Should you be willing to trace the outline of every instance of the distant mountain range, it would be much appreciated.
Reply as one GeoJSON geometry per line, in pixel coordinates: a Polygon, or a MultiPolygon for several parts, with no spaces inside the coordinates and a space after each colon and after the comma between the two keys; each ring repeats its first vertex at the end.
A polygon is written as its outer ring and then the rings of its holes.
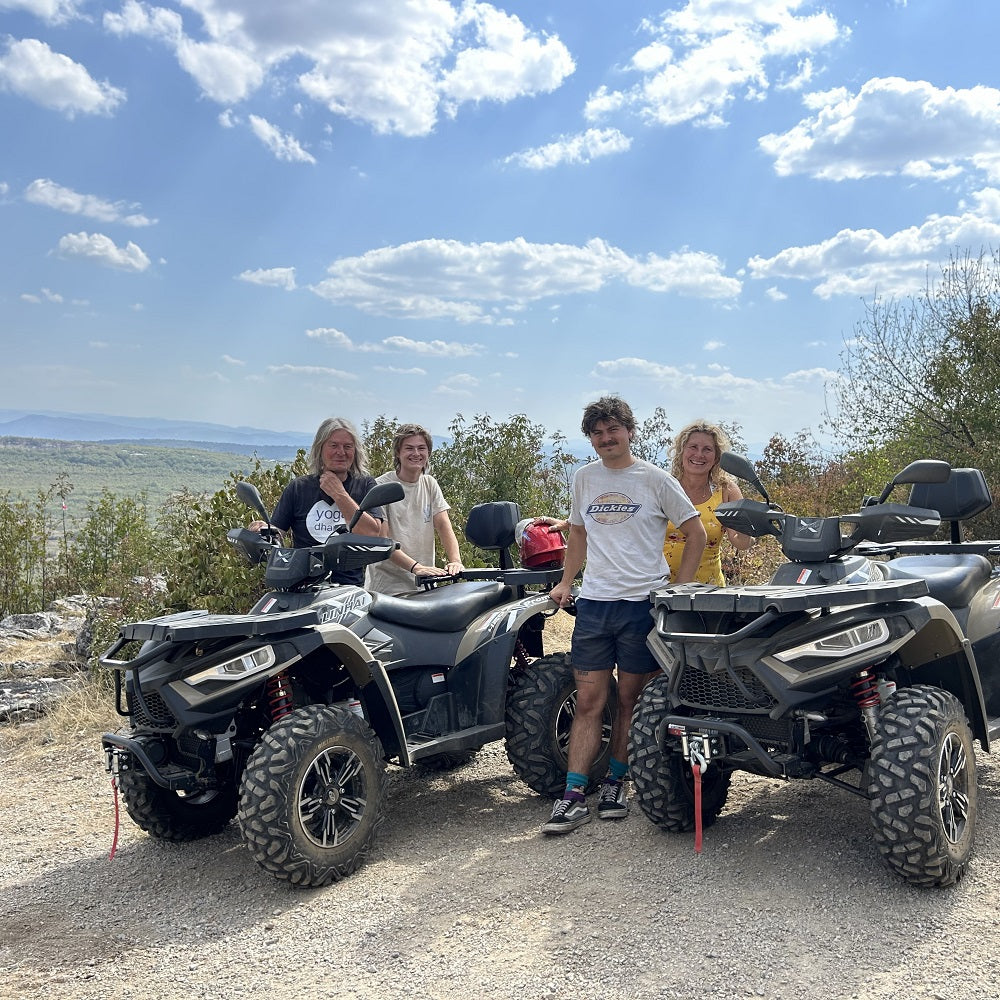
{"type": "Polygon", "coordinates": [[[114,443],[132,441],[176,447],[202,448],[208,450],[276,457],[293,456],[298,448],[309,448],[312,435],[298,432],[277,432],[248,427],[232,427],[210,423],[154,418],[144,418],[46,411],[0,410],[0,437],[39,438],[66,441],[78,441],[114,443]]]}

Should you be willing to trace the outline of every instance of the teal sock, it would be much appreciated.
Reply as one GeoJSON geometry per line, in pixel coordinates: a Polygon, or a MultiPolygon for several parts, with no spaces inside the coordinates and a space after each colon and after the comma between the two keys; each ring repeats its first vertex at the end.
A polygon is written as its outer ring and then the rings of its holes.
{"type": "Polygon", "coordinates": [[[566,780],[566,793],[563,798],[582,798],[585,792],[588,782],[588,775],[576,772],[568,772],[566,780]]]}
{"type": "Polygon", "coordinates": [[[626,777],[628,770],[627,764],[620,761],[613,757],[609,760],[609,775],[612,780],[617,781],[622,781],[626,777]]]}

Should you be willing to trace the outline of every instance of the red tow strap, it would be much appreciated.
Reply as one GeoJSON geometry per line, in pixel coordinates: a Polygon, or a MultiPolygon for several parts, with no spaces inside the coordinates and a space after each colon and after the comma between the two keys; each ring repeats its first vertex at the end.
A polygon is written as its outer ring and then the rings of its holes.
{"type": "Polygon", "coordinates": [[[697,761],[692,760],[691,764],[694,789],[694,810],[695,832],[695,851],[700,854],[702,850],[702,773],[700,765],[697,761]]]}
{"type": "Polygon", "coordinates": [[[118,844],[120,825],[119,798],[116,780],[113,776],[111,782],[113,792],[114,804],[115,823],[113,840],[109,856],[109,860],[113,860],[118,844]]]}

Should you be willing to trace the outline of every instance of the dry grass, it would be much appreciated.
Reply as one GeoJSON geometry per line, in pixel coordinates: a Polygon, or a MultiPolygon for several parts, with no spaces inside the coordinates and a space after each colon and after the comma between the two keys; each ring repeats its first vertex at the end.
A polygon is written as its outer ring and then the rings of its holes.
{"type": "Polygon", "coordinates": [[[119,728],[123,720],[115,713],[113,691],[85,676],[79,676],[63,694],[54,700],[43,715],[10,725],[0,726],[0,754],[4,755],[15,750],[22,756],[49,756],[53,750],[63,750],[77,746],[82,742],[99,743],[102,732],[119,728]]]}

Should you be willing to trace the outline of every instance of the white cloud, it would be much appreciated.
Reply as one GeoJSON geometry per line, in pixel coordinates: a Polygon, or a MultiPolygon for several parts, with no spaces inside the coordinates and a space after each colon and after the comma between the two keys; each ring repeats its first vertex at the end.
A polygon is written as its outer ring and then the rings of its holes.
{"type": "Polygon", "coordinates": [[[469,374],[458,374],[445,379],[435,387],[434,392],[440,395],[464,397],[472,397],[475,391],[481,384],[479,379],[469,374]]]}
{"type": "Polygon", "coordinates": [[[784,133],[764,135],[759,141],[760,148],[774,159],[775,171],[782,176],[800,174],[835,181],[876,176],[904,176],[920,179],[947,180],[970,168],[982,171],[994,181],[1000,180],[1000,90],[982,85],[967,89],[937,88],[929,83],[895,78],[875,78],[865,83],[855,95],[842,89],[809,96],[805,104],[815,113],[784,133]]]}
{"type": "Polygon", "coordinates": [[[787,300],[788,295],[775,286],[768,288],[765,293],[770,300],[777,302],[787,300]]]}
{"type": "Polygon", "coordinates": [[[418,341],[399,336],[388,337],[378,342],[355,343],[347,334],[333,328],[316,328],[307,330],[307,337],[326,342],[344,350],[368,353],[408,352],[420,355],[451,358],[473,356],[483,353],[485,346],[476,343],[468,344],[440,341],[418,341]]]}
{"type": "Polygon", "coordinates": [[[26,201],[34,204],[46,206],[66,213],[84,216],[102,222],[116,222],[135,227],[153,225],[154,221],[141,214],[130,212],[121,202],[113,203],[92,195],[79,194],[48,179],[36,179],[29,184],[24,195],[26,201]]]}
{"type": "Polygon", "coordinates": [[[725,342],[717,340],[708,340],[703,346],[703,350],[713,352],[722,349],[726,346],[725,342]]]}
{"type": "Polygon", "coordinates": [[[454,115],[465,102],[506,101],[555,89],[575,69],[571,55],[559,39],[528,28],[519,18],[486,3],[465,2],[459,10],[446,0],[381,0],[377,8],[356,4],[278,4],[247,0],[184,0],[184,10],[198,15],[200,23],[185,23],[179,13],[128,0],[119,13],[104,14],[105,27],[119,35],[136,34],[158,39],[174,51],[180,64],[210,99],[227,104],[245,100],[267,82],[294,87],[335,114],[370,125],[377,132],[424,136],[432,131],[441,113],[454,115]]]}
{"type": "Polygon", "coordinates": [[[505,157],[504,163],[536,170],[548,169],[565,163],[574,164],[586,164],[599,157],[626,152],[632,146],[632,140],[617,129],[589,129],[584,132],[570,136],[563,136],[551,143],[505,157]]]}
{"type": "Polygon", "coordinates": [[[77,114],[111,115],[125,99],[125,92],[107,83],[94,80],[85,68],[65,55],[55,52],[45,43],[36,39],[10,40],[4,55],[0,59],[0,90],[8,90],[43,107],[60,112],[72,119],[77,114]]]}
{"type": "Polygon", "coordinates": [[[106,266],[121,270],[137,272],[145,271],[150,265],[150,261],[146,254],[134,243],[130,241],[125,247],[120,248],[105,234],[81,232],[63,236],[59,241],[57,251],[63,257],[80,257],[94,260],[106,266]]]}
{"type": "Polygon", "coordinates": [[[282,288],[289,291],[296,290],[295,267],[276,267],[275,268],[248,270],[244,271],[238,275],[238,280],[258,285],[282,288]]]}
{"type": "Polygon", "coordinates": [[[0,10],[23,10],[50,24],[59,24],[73,19],[78,16],[79,0],[0,0],[0,10]]]}
{"type": "Polygon", "coordinates": [[[814,71],[809,58],[850,33],[827,11],[798,15],[803,0],[770,0],[764,4],[729,0],[689,0],[688,5],[642,22],[651,41],[635,52],[625,70],[638,76],[640,81],[627,90],[613,90],[603,85],[588,99],[584,115],[594,122],[621,112],[631,112],[651,124],[669,126],[688,121],[711,128],[725,124],[725,111],[739,96],[747,100],[761,100],[770,86],[769,70],[773,67],[782,85],[788,86],[785,66],[793,66],[796,80],[814,71]]]}
{"type": "Polygon", "coordinates": [[[243,367],[248,363],[244,360],[238,359],[227,354],[223,354],[220,359],[225,363],[232,366],[243,367]]]}
{"type": "Polygon", "coordinates": [[[287,162],[297,162],[315,164],[317,160],[293,137],[283,133],[275,126],[262,117],[251,114],[249,118],[250,127],[256,136],[275,156],[279,160],[287,162]]]}
{"type": "Polygon", "coordinates": [[[315,376],[328,377],[347,380],[358,380],[358,375],[338,369],[321,366],[308,366],[286,364],[269,366],[268,371],[274,374],[311,377],[315,376]]]}
{"type": "Polygon", "coordinates": [[[427,376],[427,370],[419,367],[401,368],[393,366],[374,366],[374,370],[378,372],[396,375],[413,376],[427,376]]]}
{"type": "Polygon", "coordinates": [[[483,100],[508,101],[521,96],[549,92],[557,88],[576,68],[567,47],[557,38],[531,34],[518,17],[506,13],[487,3],[466,3],[457,24],[459,31],[471,32],[473,45],[456,50],[453,69],[443,74],[440,88],[452,113],[458,104],[483,100]]]}
{"type": "Polygon", "coordinates": [[[928,271],[935,271],[956,247],[978,248],[1000,245],[1000,190],[986,189],[973,195],[971,204],[960,215],[930,216],[920,225],[912,226],[886,236],[874,229],[844,230],[817,244],[787,248],[770,258],[755,256],[748,261],[748,269],[752,277],[759,280],[782,278],[814,282],[813,292],[824,300],[836,295],[869,297],[876,293],[888,295],[906,295],[915,293],[925,286],[928,271]]]}
{"type": "Polygon", "coordinates": [[[328,267],[329,277],[312,287],[317,294],[335,303],[351,305],[370,314],[423,318],[448,318],[457,322],[499,325],[512,323],[509,315],[525,308],[529,303],[552,297],[593,293],[615,280],[650,292],[673,293],[708,299],[732,299],[740,293],[741,283],[725,275],[722,263],[713,255],[685,249],[665,257],[652,254],[636,259],[596,238],[581,246],[561,244],[534,244],[520,238],[506,242],[469,244],[445,240],[426,240],[369,251],[361,256],[340,259],[328,267]]]}
{"type": "Polygon", "coordinates": [[[694,372],[636,357],[625,357],[597,362],[591,374],[630,398],[634,410],[641,399],[648,399],[651,406],[668,397],[675,413],[706,414],[706,399],[711,401],[709,415],[734,413],[750,439],[762,434],[770,435],[778,427],[786,434],[813,424],[822,416],[825,385],[837,376],[835,372],[822,367],[796,371],[763,379],[741,376],[713,365],[708,373],[694,372]],[[768,400],[765,420],[761,420],[761,399],[768,400]]]}

